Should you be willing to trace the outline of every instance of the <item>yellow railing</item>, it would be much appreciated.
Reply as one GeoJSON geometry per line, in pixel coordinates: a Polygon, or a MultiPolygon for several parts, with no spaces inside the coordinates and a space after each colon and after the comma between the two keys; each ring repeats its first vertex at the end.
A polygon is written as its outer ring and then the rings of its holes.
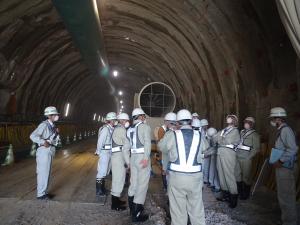
{"type": "MultiPolygon", "coordinates": [[[[6,142],[13,145],[13,146],[17,148],[31,145],[32,143],[29,137],[32,132],[37,126],[37,124],[26,124],[22,125],[14,124],[0,124],[0,142],[6,142]]],[[[71,140],[73,138],[76,133],[77,139],[80,133],[83,139],[85,132],[87,133],[90,132],[90,137],[92,132],[97,132],[98,128],[98,126],[94,125],[85,125],[65,124],[59,124],[57,127],[59,128],[61,137],[65,139],[68,135],[71,140]]]]}

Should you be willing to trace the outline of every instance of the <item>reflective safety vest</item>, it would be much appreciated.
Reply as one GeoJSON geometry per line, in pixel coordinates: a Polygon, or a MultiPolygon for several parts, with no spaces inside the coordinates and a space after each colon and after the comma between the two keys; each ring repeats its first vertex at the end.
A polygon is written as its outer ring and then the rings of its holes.
{"type": "Polygon", "coordinates": [[[248,130],[243,130],[241,133],[241,141],[237,147],[237,149],[247,151],[252,151],[250,150],[254,147],[253,146],[249,146],[244,144],[244,141],[247,137],[255,132],[255,130],[251,129],[250,130],[246,131],[248,130]]]}
{"type": "Polygon", "coordinates": [[[101,149],[102,150],[111,150],[112,146],[112,139],[113,127],[112,127],[108,125],[104,125],[100,130],[99,134],[100,136],[100,132],[104,129],[103,128],[107,127],[109,131],[109,133],[106,137],[105,142],[101,149]]]}
{"type": "Polygon", "coordinates": [[[140,122],[131,127],[127,130],[127,137],[129,138],[131,145],[131,153],[134,154],[143,154],[144,152],[144,146],[139,139],[138,132],[138,127],[143,123],[141,122],[140,122]]]}
{"type": "Polygon", "coordinates": [[[188,173],[197,173],[202,171],[202,164],[197,162],[198,154],[200,154],[201,134],[200,132],[188,129],[180,129],[182,130],[178,130],[174,131],[178,156],[178,159],[174,162],[170,162],[169,165],[169,170],[177,172],[188,173]]]}

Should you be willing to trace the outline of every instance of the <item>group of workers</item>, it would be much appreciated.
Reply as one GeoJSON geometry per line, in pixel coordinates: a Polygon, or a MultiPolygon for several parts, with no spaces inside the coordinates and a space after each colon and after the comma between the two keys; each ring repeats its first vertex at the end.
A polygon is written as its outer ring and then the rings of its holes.
{"type": "MultiPolygon", "coordinates": [[[[229,208],[235,208],[239,199],[244,200],[249,199],[252,182],[251,172],[252,168],[252,161],[254,157],[260,150],[260,137],[255,128],[255,119],[252,117],[245,118],[243,122],[243,128],[240,132],[238,128],[239,121],[237,115],[228,115],[226,118],[226,127],[219,131],[212,127],[208,128],[208,121],[205,119],[200,120],[197,113],[190,114],[188,110],[180,110],[177,114],[169,113],[165,116],[165,121],[158,133],[158,147],[162,154],[163,168],[163,179],[168,186],[168,193],[170,205],[170,211],[172,219],[172,224],[185,224],[189,215],[190,224],[205,225],[202,197],[202,187],[203,183],[208,185],[216,194],[217,200],[228,202],[229,208]],[[197,151],[193,148],[198,145],[197,151]],[[199,133],[200,138],[194,134],[199,133]]],[[[270,124],[277,129],[276,138],[273,149],[279,149],[282,153],[277,161],[273,164],[276,174],[277,194],[282,214],[281,217],[281,224],[286,225],[297,225],[296,194],[296,181],[298,169],[297,162],[297,157],[298,149],[294,132],[286,123],[287,115],[286,110],[281,107],[276,107],[271,109],[270,114],[270,124]]]]}
{"type": "Polygon", "coordinates": [[[148,215],[143,214],[144,206],[143,206],[146,198],[150,176],[151,166],[150,156],[151,154],[151,129],[146,123],[146,115],[142,109],[137,108],[132,111],[132,125],[130,125],[130,119],[128,114],[124,113],[117,115],[113,112],[108,113],[106,117],[106,124],[99,129],[97,147],[96,153],[99,157],[96,180],[96,195],[101,196],[105,196],[107,192],[105,185],[105,180],[111,169],[112,175],[111,195],[112,199],[111,210],[126,210],[126,202],[121,200],[120,197],[124,187],[127,168],[130,168],[130,184],[128,190],[128,205],[130,209],[132,220],[132,222],[142,222],[148,220],[148,215]]]}
{"type": "MultiPolygon", "coordinates": [[[[249,199],[251,184],[251,173],[252,159],[260,149],[260,138],[254,128],[256,120],[252,117],[247,117],[244,121],[244,128],[239,133],[237,116],[229,114],[226,118],[226,127],[218,132],[215,128],[208,128],[208,121],[204,119],[200,120],[198,114],[183,109],[175,113],[171,112],[166,115],[164,124],[158,131],[157,137],[158,141],[158,148],[162,156],[163,182],[167,187],[172,225],[187,225],[188,218],[192,225],[205,225],[205,216],[202,195],[203,183],[207,184],[214,192],[218,193],[217,200],[227,201],[230,208],[236,208],[238,199],[249,199]]],[[[151,171],[151,128],[146,122],[146,114],[140,107],[133,110],[131,120],[128,114],[124,113],[117,114],[113,112],[107,113],[105,124],[99,129],[97,147],[95,154],[99,156],[96,180],[96,196],[104,196],[108,193],[105,182],[110,171],[112,172],[111,197],[111,210],[126,210],[126,201],[120,199],[125,183],[126,171],[130,170],[130,185],[128,189],[128,205],[130,210],[132,222],[144,222],[150,217],[143,213],[151,171]]],[[[296,198],[296,189],[297,153],[298,149],[293,131],[286,123],[287,113],[282,107],[271,108],[270,119],[271,125],[277,128],[277,137],[274,147],[283,151],[281,158],[272,165],[276,168],[276,177],[278,198],[282,213],[282,225],[297,225],[296,198]],[[286,168],[286,164],[293,165],[286,168]]],[[[44,114],[47,118],[29,137],[39,145],[36,156],[37,166],[37,199],[48,199],[52,196],[47,193],[52,160],[59,135],[53,123],[58,120],[59,114],[55,107],[46,107],[44,114]]]]}

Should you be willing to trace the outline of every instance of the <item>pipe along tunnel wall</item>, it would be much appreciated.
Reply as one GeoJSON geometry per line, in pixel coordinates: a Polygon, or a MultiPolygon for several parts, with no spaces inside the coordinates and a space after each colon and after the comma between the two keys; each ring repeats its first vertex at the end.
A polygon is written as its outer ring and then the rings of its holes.
{"type": "MultiPolygon", "coordinates": [[[[263,152],[257,157],[255,175],[263,159],[269,152],[275,137],[269,125],[268,114],[271,107],[282,106],[286,108],[289,116],[288,121],[297,134],[299,141],[300,127],[300,64],[281,23],[274,0],[245,0],[241,1],[221,0],[206,1],[184,0],[155,1],[141,0],[114,0],[98,2],[101,22],[107,56],[111,68],[117,68],[121,74],[117,80],[112,77],[95,76],[91,73],[54,7],[51,1],[32,0],[28,1],[12,0],[0,2],[0,107],[1,121],[10,121],[19,122],[29,120],[38,120],[44,107],[48,105],[56,105],[62,112],[67,101],[72,103],[70,119],[84,123],[92,120],[92,115],[96,112],[101,115],[112,110],[117,110],[115,96],[116,90],[123,89],[125,110],[129,112],[133,104],[133,96],[149,81],[159,81],[168,84],[174,91],[178,102],[177,109],[184,107],[199,113],[201,117],[207,117],[213,127],[222,128],[226,113],[236,113],[241,120],[249,115],[257,118],[257,129],[262,136],[263,152]]],[[[273,177],[268,183],[269,188],[275,188],[273,177]]],[[[10,142],[18,142],[17,128],[14,139],[10,142]]],[[[298,181],[298,200],[300,198],[298,181]]]]}

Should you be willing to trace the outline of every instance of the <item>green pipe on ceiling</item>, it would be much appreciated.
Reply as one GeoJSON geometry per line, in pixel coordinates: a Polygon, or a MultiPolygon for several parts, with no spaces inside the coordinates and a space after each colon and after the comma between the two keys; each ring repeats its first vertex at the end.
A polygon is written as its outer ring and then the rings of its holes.
{"type": "Polygon", "coordinates": [[[108,76],[108,71],[109,73],[107,58],[104,45],[104,42],[99,15],[99,13],[96,0],[52,0],[54,5],[62,19],[67,29],[71,35],[76,45],[79,49],[83,58],[90,69],[91,69],[92,73],[99,74],[103,76],[108,76]]]}

